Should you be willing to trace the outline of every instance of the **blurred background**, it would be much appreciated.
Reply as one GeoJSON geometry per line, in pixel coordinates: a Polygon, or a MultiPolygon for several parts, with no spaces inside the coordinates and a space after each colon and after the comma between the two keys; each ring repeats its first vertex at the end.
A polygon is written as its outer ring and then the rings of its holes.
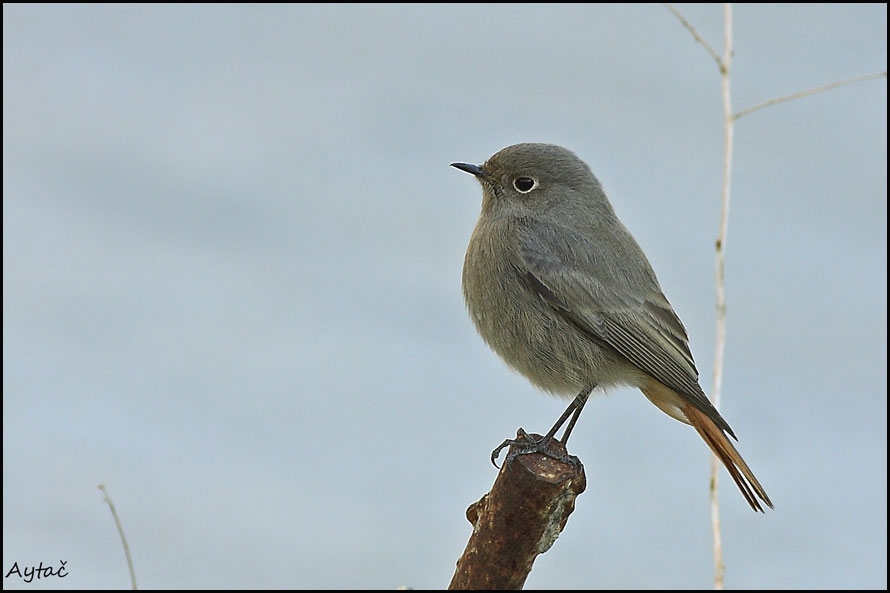
{"type": "MultiPolygon", "coordinates": [[[[619,215],[648,254],[664,290],[687,327],[705,391],[711,390],[715,324],[714,243],[718,233],[723,138],[720,81],[715,61],[661,5],[46,6],[3,5],[3,568],[65,564],[69,576],[31,582],[7,576],[4,588],[117,588],[130,586],[121,544],[98,484],[105,482],[123,520],[140,586],[151,588],[445,588],[471,532],[464,510],[488,490],[497,475],[488,454],[517,428],[545,432],[567,404],[538,392],[488,350],[468,320],[459,287],[464,251],[479,210],[481,190],[473,178],[448,166],[455,161],[480,163],[502,147],[527,140],[562,144],[591,164],[619,215]]],[[[721,471],[724,560],[728,588],[887,588],[887,83],[880,78],[757,111],[737,122],[726,266],[728,322],[722,411],[740,438],[739,448],[777,505],[763,517],[751,512],[726,473],[721,471]]],[[[590,402],[572,437],[572,451],[584,461],[589,484],[561,537],[535,564],[526,588],[709,588],[713,580],[708,494],[709,451],[694,431],[662,414],[638,392],[622,388],[590,402]]],[[[734,10],[733,102],[736,109],[848,77],[887,69],[887,6],[737,5],[734,10]]],[[[722,53],[722,8],[718,5],[676,5],[713,47],[722,53]]]]}

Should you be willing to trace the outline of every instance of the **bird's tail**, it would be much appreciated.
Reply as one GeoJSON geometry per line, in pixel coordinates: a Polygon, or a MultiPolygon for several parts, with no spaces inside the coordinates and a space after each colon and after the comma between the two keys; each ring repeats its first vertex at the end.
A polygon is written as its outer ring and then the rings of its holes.
{"type": "Polygon", "coordinates": [[[690,422],[714,453],[722,462],[749,504],[754,511],[765,512],[759,501],[773,509],[772,502],[764,489],[740,454],[722,430],[706,415],[691,404],[686,404],[684,411],[690,422]]]}
{"type": "Polygon", "coordinates": [[[761,501],[773,509],[773,504],[764,489],[740,454],[721,428],[710,418],[690,402],[672,390],[660,385],[658,389],[644,389],[643,392],[647,398],[671,416],[694,427],[716,456],[720,459],[748,503],[754,511],[764,512],[761,501]]]}

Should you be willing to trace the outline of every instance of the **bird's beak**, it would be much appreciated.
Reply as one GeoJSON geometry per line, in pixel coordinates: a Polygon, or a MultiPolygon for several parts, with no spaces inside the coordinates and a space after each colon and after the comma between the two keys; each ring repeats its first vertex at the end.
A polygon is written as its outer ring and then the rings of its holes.
{"type": "Polygon", "coordinates": [[[451,166],[473,175],[477,177],[485,178],[485,173],[481,167],[477,165],[465,163],[452,163],[451,166]]]}

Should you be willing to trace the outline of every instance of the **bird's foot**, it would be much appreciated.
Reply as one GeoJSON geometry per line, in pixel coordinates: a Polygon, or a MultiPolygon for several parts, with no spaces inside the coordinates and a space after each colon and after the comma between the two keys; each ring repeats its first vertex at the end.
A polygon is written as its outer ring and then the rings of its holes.
{"type": "Polygon", "coordinates": [[[507,439],[500,445],[492,451],[491,460],[495,467],[499,467],[496,462],[501,451],[506,447],[512,447],[505,459],[505,463],[510,464],[517,456],[538,453],[577,468],[582,465],[579,458],[573,455],[569,455],[564,445],[554,438],[541,437],[537,439],[519,427],[516,439],[507,439]]]}

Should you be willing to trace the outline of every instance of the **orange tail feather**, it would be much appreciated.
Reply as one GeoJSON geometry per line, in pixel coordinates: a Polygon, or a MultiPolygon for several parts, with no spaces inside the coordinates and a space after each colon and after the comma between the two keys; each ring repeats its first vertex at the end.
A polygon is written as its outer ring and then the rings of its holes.
{"type": "Polygon", "coordinates": [[[755,511],[764,512],[760,500],[772,509],[773,505],[766,492],[742,457],[722,430],[707,416],[691,404],[684,404],[683,411],[690,423],[724,465],[748,503],[755,511]]]}

